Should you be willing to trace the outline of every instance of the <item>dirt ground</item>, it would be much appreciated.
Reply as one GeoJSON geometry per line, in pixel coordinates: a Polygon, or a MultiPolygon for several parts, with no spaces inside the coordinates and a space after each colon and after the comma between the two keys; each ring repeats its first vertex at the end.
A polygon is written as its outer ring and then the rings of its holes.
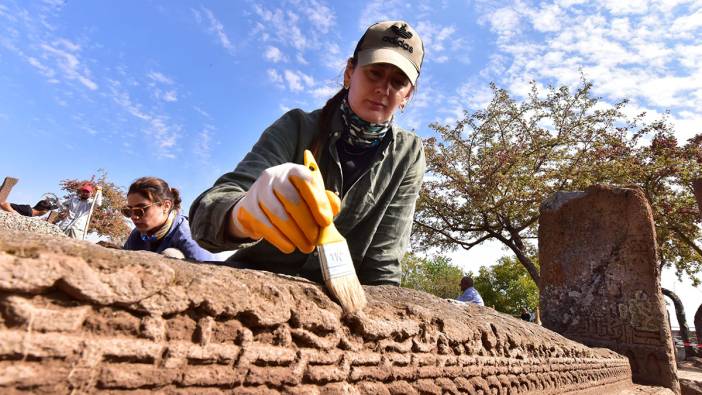
{"type": "Polygon", "coordinates": [[[678,362],[678,378],[702,382],[702,366],[698,363],[693,362],[689,361],[678,362]]]}

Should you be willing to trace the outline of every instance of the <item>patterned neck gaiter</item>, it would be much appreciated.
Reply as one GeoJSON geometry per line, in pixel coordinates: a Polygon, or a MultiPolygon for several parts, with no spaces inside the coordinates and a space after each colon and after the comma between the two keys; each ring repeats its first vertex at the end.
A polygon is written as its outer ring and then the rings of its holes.
{"type": "Polygon", "coordinates": [[[343,119],[346,126],[346,130],[342,136],[349,145],[359,147],[368,147],[377,146],[381,141],[391,126],[393,118],[386,122],[382,123],[372,123],[364,120],[354,113],[348,103],[347,98],[344,98],[340,107],[343,119]]]}
{"type": "Polygon", "coordinates": [[[160,229],[150,236],[147,234],[143,233],[140,235],[143,241],[149,241],[151,242],[159,240],[166,236],[170,230],[175,218],[176,214],[175,210],[171,210],[168,215],[166,222],[162,225],[160,229]]]}

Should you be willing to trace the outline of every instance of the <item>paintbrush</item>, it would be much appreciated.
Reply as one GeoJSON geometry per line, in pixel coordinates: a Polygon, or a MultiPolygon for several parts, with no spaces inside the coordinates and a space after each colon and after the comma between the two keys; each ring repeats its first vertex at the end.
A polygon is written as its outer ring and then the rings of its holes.
{"type": "MultiPolygon", "coordinates": [[[[346,313],[351,313],[362,310],[367,302],[365,293],[358,279],[346,240],[335,227],[333,221],[327,226],[321,228],[316,245],[324,282],[329,291],[337,300],[346,313]]],[[[321,173],[313,155],[308,149],[304,151],[304,164],[312,173],[318,183],[324,188],[321,173]]]]}

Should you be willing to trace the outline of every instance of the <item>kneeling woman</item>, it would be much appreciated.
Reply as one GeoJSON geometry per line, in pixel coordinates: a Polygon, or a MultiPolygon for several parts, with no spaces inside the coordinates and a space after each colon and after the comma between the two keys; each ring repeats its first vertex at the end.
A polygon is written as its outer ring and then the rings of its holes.
{"type": "Polygon", "coordinates": [[[195,261],[212,261],[217,260],[211,253],[201,247],[192,239],[188,220],[179,213],[181,200],[177,189],[171,188],[164,180],[154,177],[142,177],[132,183],[127,194],[127,206],[121,209],[122,214],[131,219],[135,226],[124,246],[125,250],[145,250],[195,261]]]}
{"type": "Polygon", "coordinates": [[[301,276],[317,281],[323,280],[318,254],[313,251],[321,228],[332,222],[345,238],[360,282],[373,285],[385,284],[400,285],[401,276],[400,261],[409,242],[414,210],[425,168],[425,162],[421,139],[412,132],[400,128],[394,121],[394,113],[405,106],[413,93],[423,60],[423,44],[417,32],[404,21],[384,21],[370,26],[359,41],[353,54],[348,60],[344,74],[344,86],[320,111],[291,110],[269,127],[235,170],[222,176],[192,204],[190,212],[195,240],[213,250],[238,250],[226,261],[233,266],[301,276]],[[310,170],[302,164],[305,149],[313,151],[326,188],[334,192],[316,193],[319,189],[310,170]]]}

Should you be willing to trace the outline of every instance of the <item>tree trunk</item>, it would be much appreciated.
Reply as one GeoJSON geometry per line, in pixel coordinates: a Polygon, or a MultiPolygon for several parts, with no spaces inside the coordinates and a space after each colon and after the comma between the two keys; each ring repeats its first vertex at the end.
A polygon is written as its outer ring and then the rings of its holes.
{"type": "Polygon", "coordinates": [[[520,262],[524,266],[531,277],[540,290],[540,274],[538,270],[532,260],[525,255],[520,249],[514,248],[513,250],[520,262]]]}
{"type": "Polygon", "coordinates": [[[684,343],[685,355],[685,359],[697,356],[696,349],[692,347],[689,335],[689,331],[686,320],[683,304],[677,295],[673,292],[667,289],[661,287],[661,292],[673,302],[680,330],[680,335],[684,343]]]}
{"type": "Polygon", "coordinates": [[[511,240],[506,239],[505,237],[496,233],[492,235],[507,246],[513,251],[520,262],[525,268],[536,285],[540,288],[540,275],[539,271],[536,266],[530,258],[511,240]]]}
{"type": "Polygon", "coordinates": [[[702,178],[693,181],[693,186],[694,194],[696,198],[698,205],[700,213],[701,218],[702,216],[702,178]]]}
{"type": "MultiPolygon", "coordinates": [[[[698,308],[694,317],[694,324],[696,332],[696,339],[697,347],[702,344],[702,303],[698,308]]],[[[702,354],[702,349],[698,349],[698,354],[702,354]]]]}

